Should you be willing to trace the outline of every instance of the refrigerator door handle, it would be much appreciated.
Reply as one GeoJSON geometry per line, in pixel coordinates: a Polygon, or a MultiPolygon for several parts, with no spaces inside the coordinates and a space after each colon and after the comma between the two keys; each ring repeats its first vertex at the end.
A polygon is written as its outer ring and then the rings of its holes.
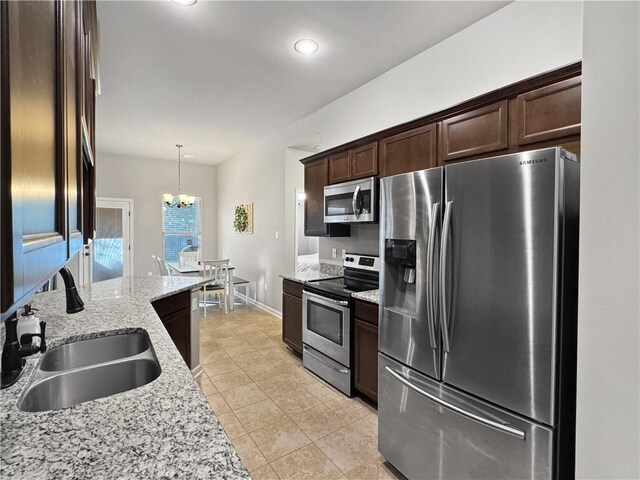
{"type": "Polygon", "coordinates": [[[402,375],[386,365],[385,370],[399,381],[419,394],[440,405],[463,416],[489,427],[493,428],[504,433],[512,435],[524,441],[526,437],[526,432],[508,424],[501,423],[478,415],[451,404],[427,392],[410,382],[402,375]]]}
{"type": "Polygon", "coordinates": [[[439,287],[440,301],[440,314],[441,327],[444,343],[445,352],[449,352],[451,348],[451,341],[449,329],[449,322],[447,308],[446,275],[446,264],[448,248],[448,243],[450,230],[451,216],[453,201],[448,201],[446,204],[443,223],[440,256],[440,283],[439,287]]]}
{"type": "Polygon", "coordinates": [[[436,302],[435,291],[433,268],[434,251],[436,231],[436,220],[438,216],[440,204],[437,202],[433,204],[431,214],[431,227],[429,232],[427,254],[426,276],[427,316],[430,341],[432,349],[437,349],[436,332],[435,326],[437,309],[435,307],[436,302]]]}

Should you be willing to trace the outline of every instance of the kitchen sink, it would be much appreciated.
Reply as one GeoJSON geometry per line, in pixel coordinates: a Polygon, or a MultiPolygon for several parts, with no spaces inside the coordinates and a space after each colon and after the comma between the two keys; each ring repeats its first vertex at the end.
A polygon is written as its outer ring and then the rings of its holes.
{"type": "Polygon", "coordinates": [[[131,333],[114,335],[75,342],[56,347],[44,354],[18,401],[18,408],[23,411],[36,412],[55,410],[67,407],[131,390],[150,383],[160,375],[161,369],[151,342],[146,332],[131,333]]]}
{"type": "Polygon", "coordinates": [[[77,341],[55,347],[47,351],[43,356],[38,369],[45,371],[57,371],[74,369],[138,355],[150,348],[150,341],[146,332],[134,332],[77,341]]]}

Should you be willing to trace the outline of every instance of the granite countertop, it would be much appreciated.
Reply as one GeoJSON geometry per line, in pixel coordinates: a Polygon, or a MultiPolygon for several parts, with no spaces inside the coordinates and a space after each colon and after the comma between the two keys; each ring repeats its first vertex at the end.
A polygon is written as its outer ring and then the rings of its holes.
{"type": "Polygon", "coordinates": [[[294,273],[281,274],[280,277],[296,282],[301,283],[310,282],[328,279],[340,278],[342,275],[324,273],[320,272],[296,272],[294,273]]]}
{"type": "Polygon", "coordinates": [[[250,477],[154,310],[150,302],[168,296],[191,289],[210,280],[202,277],[132,277],[109,280],[78,289],[85,303],[85,311],[72,315],[66,315],[64,290],[35,295],[33,306],[40,309],[40,318],[47,321],[47,343],[50,348],[72,340],[102,336],[106,333],[123,332],[142,328],[148,332],[162,370],[160,376],[153,382],[133,390],[54,411],[31,413],[17,409],[17,400],[28,381],[38,360],[38,356],[28,357],[24,373],[16,384],[0,392],[1,451],[0,468],[4,478],[94,479],[99,478],[191,478],[246,479],[250,477]]]}
{"type": "Polygon", "coordinates": [[[333,264],[322,262],[319,265],[320,271],[310,271],[290,273],[281,274],[280,277],[296,282],[304,284],[306,282],[310,282],[329,279],[339,278],[343,276],[344,274],[343,266],[339,264],[333,264]]]}
{"type": "Polygon", "coordinates": [[[363,300],[375,304],[379,304],[380,289],[365,291],[352,293],[352,297],[359,300],[363,300]]]}

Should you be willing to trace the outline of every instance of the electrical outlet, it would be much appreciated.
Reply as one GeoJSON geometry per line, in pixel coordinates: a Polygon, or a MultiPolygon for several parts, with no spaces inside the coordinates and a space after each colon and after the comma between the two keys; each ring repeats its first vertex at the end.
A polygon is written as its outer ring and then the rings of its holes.
{"type": "Polygon", "coordinates": [[[266,293],[268,289],[268,285],[266,282],[264,285],[264,290],[266,293]]]}
{"type": "Polygon", "coordinates": [[[148,276],[152,276],[153,275],[151,271],[149,271],[148,274],[148,276]]]}
{"type": "Polygon", "coordinates": [[[332,248],[332,258],[336,259],[337,257],[337,250],[336,248],[332,248]]]}
{"type": "Polygon", "coordinates": [[[192,298],[192,303],[191,310],[194,311],[198,310],[199,306],[199,299],[197,298],[192,298]]]}
{"type": "Polygon", "coordinates": [[[344,260],[346,257],[346,249],[342,249],[341,254],[342,259],[344,260]]]}
{"type": "Polygon", "coordinates": [[[275,239],[278,239],[279,237],[279,232],[277,231],[275,231],[275,239]]]}

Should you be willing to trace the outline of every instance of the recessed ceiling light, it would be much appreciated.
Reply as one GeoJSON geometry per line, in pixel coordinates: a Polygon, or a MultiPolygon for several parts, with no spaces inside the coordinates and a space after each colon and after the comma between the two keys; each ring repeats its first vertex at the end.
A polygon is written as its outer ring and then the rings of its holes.
{"type": "Polygon", "coordinates": [[[314,53],[318,51],[319,47],[318,43],[311,39],[302,39],[295,42],[294,47],[295,51],[303,55],[309,55],[314,53]]]}
{"type": "Polygon", "coordinates": [[[196,0],[170,0],[174,3],[183,6],[189,6],[193,5],[198,1],[196,0]]]}

